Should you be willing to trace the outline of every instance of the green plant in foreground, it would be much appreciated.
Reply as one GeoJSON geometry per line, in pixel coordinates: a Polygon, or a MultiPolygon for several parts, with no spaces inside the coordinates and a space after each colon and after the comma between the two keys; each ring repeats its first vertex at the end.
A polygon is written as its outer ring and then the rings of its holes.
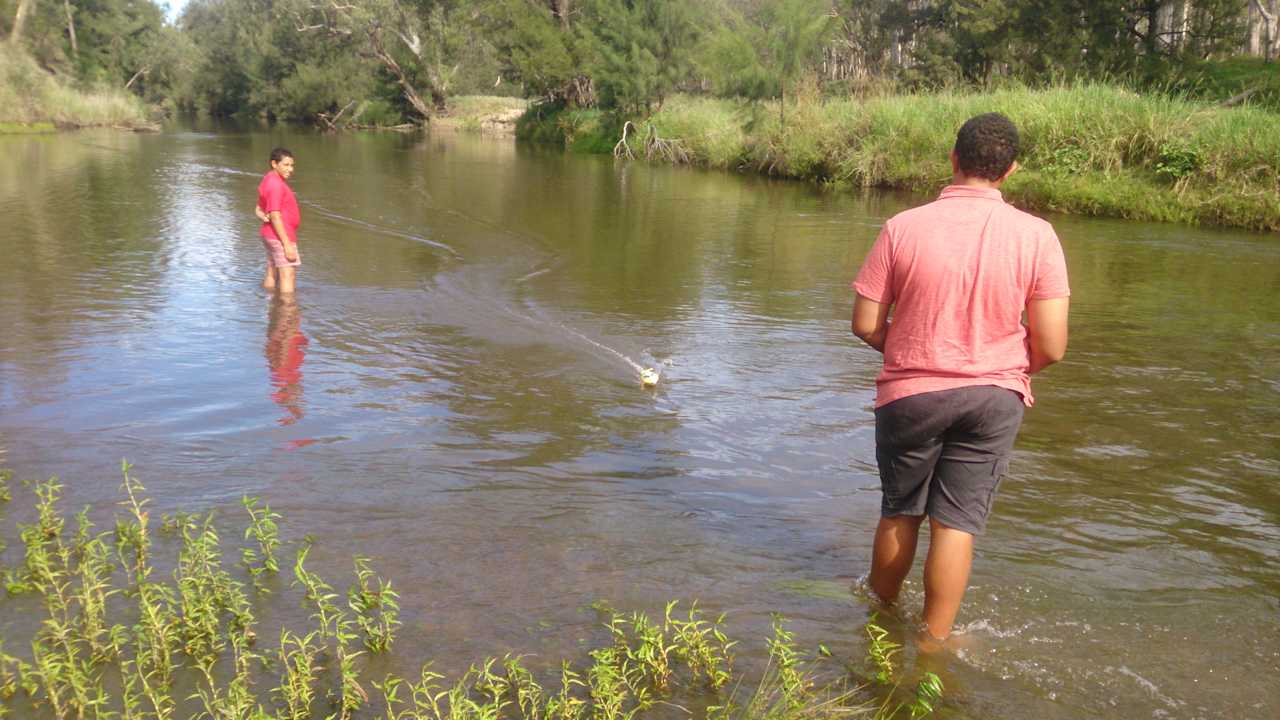
{"type": "Polygon", "coordinates": [[[368,558],[356,556],[354,561],[357,584],[348,589],[348,604],[356,615],[356,621],[364,633],[364,644],[373,654],[389,651],[394,638],[394,630],[401,624],[398,618],[399,606],[397,601],[399,596],[393,589],[391,583],[377,576],[369,566],[368,558]]]}
{"type": "Polygon", "coordinates": [[[872,614],[865,626],[865,631],[869,639],[867,654],[867,658],[875,673],[874,677],[877,682],[884,685],[892,685],[894,669],[893,658],[901,649],[900,645],[887,639],[890,632],[876,623],[876,615],[872,614]]]}
{"type": "MultiPolygon", "coordinates": [[[[68,532],[61,506],[61,487],[55,479],[35,485],[36,521],[21,527],[26,552],[20,578],[41,594],[41,617],[27,659],[0,653],[0,718],[11,712],[10,699],[24,692],[37,717],[83,720],[304,720],[353,720],[370,702],[363,674],[376,664],[356,642],[361,636],[370,650],[387,651],[398,624],[398,596],[362,557],[355,560],[356,581],[347,594],[351,610],[339,607],[333,589],[306,566],[310,545],[299,550],[293,571],[313,624],[303,633],[282,627],[278,645],[259,654],[255,649],[255,618],[246,588],[249,569],[226,562],[213,514],[176,513],[167,521],[169,537],[153,543],[141,487],[124,464],[125,518],[115,518],[115,538],[96,532],[87,512],[77,513],[74,531],[68,532]],[[153,564],[174,567],[171,578],[156,572],[153,564]],[[176,544],[176,562],[158,556],[176,544]]],[[[831,678],[817,673],[831,653],[820,645],[816,662],[809,663],[778,616],[768,643],[769,662],[758,687],[739,703],[734,690],[732,642],[722,630],[723,615],[711,621],[694,605],[679,616],[672,601],[658,623],[643,613],[623,614],[607,610],[608,642],[585,651],[587,667],[560,662],[559,687],[541,685],[520,656],[491,657],[472,665],[452,684],[425,663],[416,682],[389,675],[372,685],[382,693],[377,710],[388,720],[637,720],[660,704],[680,709],[670,698],[690,694],[708,699],[707,720],[830,720],[851,715],[887,720],[909,714],[914,720],[932,712],[943,689],[937,677],[926,673],[911,700],[894,706],[893,691],[879,708],[857,703],[843,672],[831,678]]],[[[275,514],[249,500],[250,517],[277,521],[275,514]]]]}
{"type": "Polygon", "coordinates": [[[718,689],[725,686],[731,678],[733,657],[730,650],[737,642],[729,640],[722,630],[724,613],[713,622],[704,621],[695,601],[691,606],[686,619],[682,620],[672,616],[676,602],[671,602],[666,606],[665,621],[672,631],[675,644],[672,650],[677,658],[686,663],[695,680],[702,676],[710,689],[718,689]]]}
{"type": "Polygon", "coordinates": [[[942,696],[944,689],[943,683],[937,675],[931,672],[927,672],[917,685],[914,699],[909,707],[912,720],[931,714],[934,710],[933,704],[942,696]]]}
{"type": "Polygon", "coordinates": [[[304,588],[306,599],[316,609],[311,618],[317,621],[321,645],[327,645],[328,639],[334,636],[337,630],[337,621],[343,613],[333,601],[338,597],[321,577],[305,568],[305,561],[312,547],[308,544],[303,546],[296,555],[294,568],[296,583],[304,588]]]}
{"type": "Polygon", "coordinates": [[[257,548],[247,547],[242,549],[242,562],[251,576],[255,587],[260,591],[265,591],[265,587],[261,584],[261,576],[267,573],[276,574],[279,569],[275,551],[279,544],[277,522],[280,518],[279,514],[272,512],[266,503],[260,508],[256,507],[260,498],[246,496],[242,497],[242,505],[250,516],[251,524],[245,531],[244,536],[246,540],[252,539],[257,543],[257,548]]]}

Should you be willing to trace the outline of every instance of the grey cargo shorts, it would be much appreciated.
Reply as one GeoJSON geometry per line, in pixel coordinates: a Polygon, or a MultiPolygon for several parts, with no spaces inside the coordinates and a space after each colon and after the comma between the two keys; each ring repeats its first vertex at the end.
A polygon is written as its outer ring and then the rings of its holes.
{"type": "Polygon", "coordinates": [[[882,485],[882,516],[926,515],[948,527],[979,535],[984,531],[998,483],[1004,473],[1026,408],[1020,395],[1012,390],[990,385],[977,385],[907,396],[876,409],[876,453],[882,485]]]}

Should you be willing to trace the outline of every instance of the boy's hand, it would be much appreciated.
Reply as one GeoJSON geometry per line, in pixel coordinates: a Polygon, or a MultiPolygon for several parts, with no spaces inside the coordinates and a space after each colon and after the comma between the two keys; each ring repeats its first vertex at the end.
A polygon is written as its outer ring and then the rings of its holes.
{"type": "Polygon", "coordinates": [[[298,258],[296,244],[285,241],[283,245],[285,257],[289,262],[295,262],[298,258]]]}

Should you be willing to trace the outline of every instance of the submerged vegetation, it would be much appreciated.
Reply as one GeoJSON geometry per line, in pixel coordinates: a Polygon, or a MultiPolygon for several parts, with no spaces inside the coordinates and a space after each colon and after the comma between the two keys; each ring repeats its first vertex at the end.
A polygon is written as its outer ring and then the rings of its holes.
{"type": "Polygon", "coordinates": [[[1170,96],[1144,95],[1113,85],[1083,83],[1042,89],[1014,88],[984,92],[954,90],[855,97],[828,97],[811,86],[789,101],[784,125],[775,103],[749,103],[690,96],[674,97],[619,144],[623,131],[613,115],[593,110],[536,108],[521,122],[521,135],[529,139],[561,142],[577,151],[608,152],[716,168],[754,171],[842,186],[881,187],[933,191],[944,185],[951,175],[948,157],[956,129],[966,118],[984,111],[1002,111],[1017,123],[1023,135],[1022,170],[1013,176],[1004,190],[1013,202],[1032,208],[1144,220],[1216,224],[1267,230],[1280,229],[1280,137],[1275,114],[1248,107],[1223,108],[1170,96]]]}
{"type": "MultiPolygon", "coordinates": [[[[98,532],[85,509],[75,516],[72,530],[61,507],[63,487],[55,480],[28,484],[35,502],[35,521],[21,526],[22,562],[4,572],[10,605],[23,595],[35,596],[42,615],[25,654],[0,640],[0,716],[127,720],[193,718],[240,720],[341,720],[362,717],[392,720],[632,720],[655,708],[716,720],[864,717],[879,720],[922,717],[932,713],[943,689],[937,676],[927,672],[906,691],[898,687],[904,676],[892,659],[898,648],[874,622],[867,623],[868,651],[862,662],[837,663],[823,645],[813,654],[804,653],[778,616],[766,649],[768,662],[755,687],[748,689],[734,662],[737,644],[725,633],[724,616],[709,618],[694,604],[682,612],[673,601],[657,621],[642,613],[623,614],[600,603],[601,641],[580,660],[537,669],[518,655],[486,658],[452,681],[426,663],[417,677],[367,677],[371,656],[390,652],[399,624],[397,594],[365,558],[354,558],[355,576],[343,602],[338,592],[307,566],[308,542],[295,551],[293,591],[311,612],[309,629],[281,628],[276,644],[259,640],[256,596],[266,592],[265,577],[278,574],[279,516],[254,497],[242,500],[249,519],[238,567],[228,565],[214,516],[180,513],[152,524],[143,486],[123,465],[122,502],[112,530],[98,532]],[[177,543],[176,563],[159,551],[177,543]],[[172,582],[159,569],[172,566],[172,582]],[[698,713],[675,703],[685,699],[698,713]]],[[[0,503],[9,501],[11,474],[0,470],[0,503]]]]}

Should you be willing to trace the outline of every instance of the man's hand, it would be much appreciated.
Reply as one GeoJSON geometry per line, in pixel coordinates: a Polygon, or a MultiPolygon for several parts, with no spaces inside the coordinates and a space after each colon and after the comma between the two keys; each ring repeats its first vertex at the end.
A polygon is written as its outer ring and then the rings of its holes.
{"type": "Polygon", "coordinates": [[[259,221],[263,223],[268,223],[270,220],[269,216],[262,210],[260,206],[255,205],[254,212],[259,221]]]}
{"type": "Polygon", "coordinates": [[[278,211],[271,211],[269,215],[271,225],[277,237],[281,242],[284,250],[286,260],[294,263],[297,259],[296,243],[293,242],[284,225],[281,213],[278,211]]]}

